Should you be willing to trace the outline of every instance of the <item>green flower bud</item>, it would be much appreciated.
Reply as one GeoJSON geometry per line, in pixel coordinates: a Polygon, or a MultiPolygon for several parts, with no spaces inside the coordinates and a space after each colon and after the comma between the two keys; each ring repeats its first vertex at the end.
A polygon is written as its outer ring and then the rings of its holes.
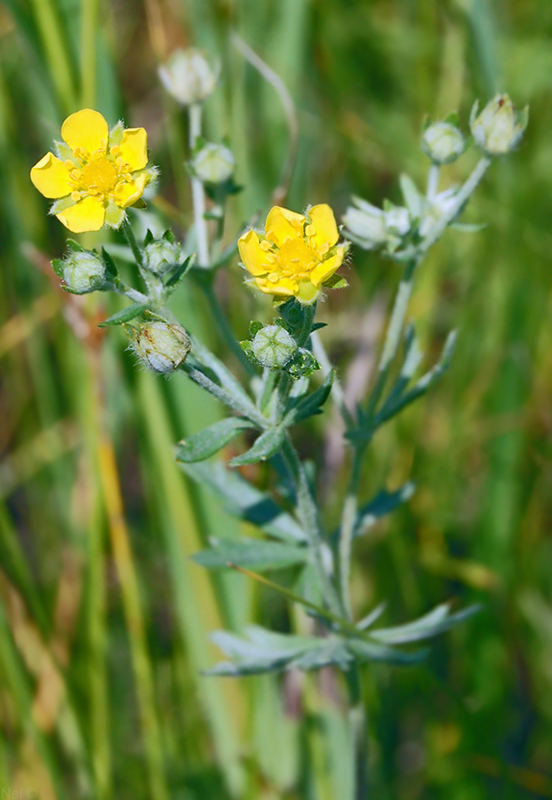
{"type": "Polygon", "coordinates": [[[422,148],[435,165],[443,165],[451,163],[457,159],[464,152],[465,146],[465,141],[462,132],[453,124],[446,122],[437,122],[427,127],[422,136],[422,148]]]}
{"type": "Polygon", "coordinates": [[[106,271],[105,266],[101,258],[93,252],[87,251],[79,251],[73,250],[61,263],[61,272],[67,289],[73,293],[78,294],[85,294],[102,289],[105,283],[106,277],[106,271]]]}
{"type": "Polygon", "coordinates": [[[506,154],[514,149],[521,139],[528,122],[528,106],[520,114],[507,94],[502,95],[497,94],[478,115],[479,103],[475,103],[472,110],[470,121],[471,130],[475,141],[479,148],[487,154],[492,156],[506,154]]]}
{"type": "Polygon", "coordinates": [[[179,264],[181,256],[181,245],[177,242],[171,242],[164,238],[148,242],[144,249],[144,264],[148,270],[159,276],[163,275],[168,270],[178,264],[179,264]]]}
{"type": "Polygon", "coordinates": [[[194,49],[178,49],[171,55],[166,64],[159,67],[159,76],[166,90],[180,103],[186,106],[203,102],[214,90],[217,78],[208,61],[201,51],[194,49]]]}
{"type": "Polygon", "coordinates": [[[187,333],[180,325],[167,323],[159,321],[154,321],[132,329],[132,348],[145,366],[159,373],[168,374],[174,371],[184,361],[191,349],[191,343],[187,333]]]}
{"type": "Polygon", "coordinates": [[[235,166],[235,159],[230,149],[224,146],[213,143],[208,143],[194,156],[192,163],[192,167],[195,174],[202,182],[206,183],[217,184],[224,183],[230,179],[233,174],[235,166]]]}
{"type": "Polygon", "coordinates": [[[289,332],[279,325],[274,324],[263,327],[256,334],[251,344],[251,353],[262,366],[273,369],[281,369],[290,361],[297,351],[297,345],[294,339],[289,332]]]}

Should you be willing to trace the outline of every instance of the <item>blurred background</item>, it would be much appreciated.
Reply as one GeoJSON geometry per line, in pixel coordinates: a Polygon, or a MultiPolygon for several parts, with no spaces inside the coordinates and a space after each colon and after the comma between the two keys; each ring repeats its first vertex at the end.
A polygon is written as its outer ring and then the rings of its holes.
{"type": "MultiPolygon", "coordinates": [[[[487,226],[476,234],[449,232],[422,267],[411,308],[431,363],[450,328],[459,328],[459,340],[452,368],[429,396],[379,433],[368,458],[362,497],[412,478],[419,487],[411,501],[358,544],[353,593],[358,615],[387,598],[387,624],[414,618],[441,601],[483,602],[482,613],[434,643],[426,665],[405,670],[376,667],[366,670],[373,793],[378,800],[520,800],[552,797],[552,406],[552,233],[552,4],[529,0],[0,0],[0,784],[4,797],[203,800],[211,798],[323,800],[350,796],[350,754],[340,680],[332,673],[234,681],[200,677],[220,656],[208,640],[209,632],[257,621],[284,629],[291,621],[278,598],[236,575],[205,572],[188,559],[214,535],[238,536],[241,526],[179,472],[173,460],[173,443],[215,420],[221,411],[181,376],[166,382],[136,368],[122,331],[99,332],[95,324],[121,306],[103,297],[74,298],[61,292],[48,260],[63,253],[65,232],[29,181],[29,169],[51,146],[66,115],[86,106],[148,130],[152,159],[162,169],[158,199],[148,208],[183,237],[192,219],[186,169],[186,120],[162,92],[156,68],[176,46],[200,46],[220,65],[220,85],[206,105],[206,135],[214,142],[229,136],[244,191],[231,200],[225,236],[228,243],[255,214],[268,211],[289,151],[288,123],[278,95],[231,41],[234,31],[280,76],[294,100],[298,129],[297,156],[285,205],[299,211],[308,203],[329,202],[340,217],[353,192],[379,205],[385,196],[399,203],[398,175],[405,170],[422,186],[429,166],[418,145],[422,119],[458,109],[466,126],[473,101],[507,90],[518,105],[531,104],[530,126],[517,153],[494,162],[464,217],[487,226]]],[[[353,395],[366,387],[398,273],[397,266],[354,248],[346,290],[333,292],[321,309],[325,341],[353,395]]],[[[337,420],[319,419],[298,438],[303,453],[322,464],[320,485],[332,521],[346,476],[337,420]]],[[[239,338],[246,338],[249,319],[270,316],[270,305],[245,292],[235,258],[216,286],[239,338]]],[[[172,306],[181,321],[223,355],[202,296],[186,283],[172,306]]],[[[443,187],[467,176],[478,155],[474,150],[444,171],[443,187]]],[[[118,237],[103,231],[81,239],[88,247],[118,237]]],[[[266,484],[264,469],[247,476],[266,484]]]]}

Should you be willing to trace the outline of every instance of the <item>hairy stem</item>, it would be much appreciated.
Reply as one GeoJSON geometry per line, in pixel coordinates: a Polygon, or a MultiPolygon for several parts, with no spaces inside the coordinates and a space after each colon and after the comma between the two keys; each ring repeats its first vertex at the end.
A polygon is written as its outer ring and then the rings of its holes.
{"type": "Polygon", "coordinates": [[[313,557],[313,566],[316,572],[322,595],[332,613],[340,616],[341,610],[340,603],[325,562],[322,536],[317,507],[310,488],[303,464],[288,436],[283,444],[283,454],[286,464],[295,484],[297,493],[298,511],[304,528],[309,538],[310,547],[313,557]]]}
{"type": "MultiPolygon", "coordinates": [[[[205,218],[206,205],[205,204],[205,195],[202,183],[198,178],[192,176],[191,181],[192,195],[198,256],[197,263],[199,267],[205,268],[209,268],[209,249],[207,225],[205,218]]],[[[202,109],[200,104],[194,104],[189,107],[189,140],[190,148],[193,152],[197,140],[201,135],[201,121],[202,109]]]]}

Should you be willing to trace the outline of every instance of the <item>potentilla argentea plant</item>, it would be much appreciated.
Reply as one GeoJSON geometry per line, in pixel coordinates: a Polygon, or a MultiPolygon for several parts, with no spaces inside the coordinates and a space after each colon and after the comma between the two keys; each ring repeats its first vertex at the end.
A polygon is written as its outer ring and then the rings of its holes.
{"type": "Polygon", "coordinates": [[[239,569],[303,607],[317,621],[310,635],[284,634],[255,625],[239,635],[216,631],[212,638],[229,659],[211,669],[213,675],[239,676],[296,669],[309,671],[333,664],[345,674],[350,691],[352,740],[357,758],[356,798],[366,796],[366,734],[359,678],[359,669],[371,660],[401,665],[418,663],[426,653],[410,646],[440,634],[475,612],[473,607],[454,613],[444,603],[413,622],[378,628],[383,605],[358,620],[350,596],[350,574],[355,542],[379,519],[407,501],[413,491],[411,483],[392,493],[382,491],[367,502],[358,496],[366,451],[379,428],[428,391],[449,367],[456,333],[450,332],[438,363],[420,375],[422,356],[413,324],[405,324],[415,276],[429,250],[458,219],[495,156],[509,154],[522,139],[528,112],[518,113],[507,95],[497,95],[480,113],[475,105],[470,130],[482,156],[464,185],[440,189],[441,169],[464,155],[466,139],[455,116],[425,125],[420,146],[431,161],[426,188],[422,192],[407,175],[400,178],[404,204],[379,207],[355,197],[338,227],[333,210],[325,202],[306,207],[302,214],[277,205],[270,210],[263,228],[245,230],[226,250],[220,247],[226,199],[239,189],[233,182],[234,158],[227,144],[206,144],[201,137],[202,104],[215,88],[215,75],[204,55],[196,51],[176,54],[161,71],[164,85],[189,116],[194,231],[197,253],[189,253],[169,230],[160,239],[149,233],[138,242],[126,209],[143,206],[142,193],[158,172],[148,165],[147,138],[144,128],[126,129],[120,121],[111,131],[101,114],[88,108],[71,115],[62,126],[60,143],[31,169],[31,180],[43,195],[54,200],[51,210],[68,229],[76,233],[110,227],[121,230],[133,258],[139,289],[125,285],[109,249],[87,250],[69,239],[66,258],[52,262],[65,290],[75,293],[116,292],[132,302],[101,325],[123,325],[135,356],[143,366],[165,376],[181,373],[218,399],[227,413],[224,419],[178,443],[177,457],[187,475],[214,492],[227,510],[263,529],[266,538],[219,539],[194,558],[207,569],[239,569]],[[383,342],[376,375],[367,397],[353,409],[347,405],[338,378],[340,365],[332,365],[318,335],[317,302],[329,290],[348,286],[339,272],[352,243],[393,260],[402,272],[383,342]],[[323,411],[331,397],[342,415],[351,456],[351,472],[338,531],[328,531],[313,480],[294,445],[294,428],[323,411]],[[238,255],[251,290],[274,300],[274,318],[267,324],[251,321],[249,341],[237,342],[212,289],[217,271],[226,267],[238,255]],[[166,307],[170,297],[186,281],[195,281],[205,293],[224,341],[240,361],[240,374],[235,374],[196,337],[187,332],[166,307]],[[259,490],[236,467],[272,460],[285,470],[294,491],[284,507],[275,500],[279,480],[275,472],[273,493],[259,490]],[[224,465],[221,460],[207,460],[245,430],[253,440],[251,447],[224,465]],[[265,578],[265,571],[294,566],[302,574],[293,591],[265,578]],[[209,237],[208,219],[213,220],[214,241],[209,237]],[[322,380],[310,385],[320,371],[322,380]]]}

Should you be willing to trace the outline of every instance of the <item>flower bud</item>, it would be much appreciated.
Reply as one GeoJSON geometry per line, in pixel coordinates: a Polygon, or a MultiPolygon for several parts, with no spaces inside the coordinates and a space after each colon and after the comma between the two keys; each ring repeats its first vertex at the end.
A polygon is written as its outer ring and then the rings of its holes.
{"type": "Polygon", "coordinates": [[[262,366],[273,369],[281,369],[290,361],[297,351],[297,345],[294,339],[289,332],[279,325],[274,324],[263,327],[256,334],[251,344],[251,352],[255,358],[262,366]]]}
{"type": "Polygon", "coordinates": [[[166,90],[180,103],[185,106],[203,102],[214,90],[216,83],[216,76],[204,54],[200,51],[195,49],[178,49],[171,55],[166,64],[159,67],[159,76],[166,90]]]}
{"type": "Polygon", "coordinates": [[[172,242],[164,238],[148,242],[144,249],[144,264],[148,270],[159,276],[163,275],[168,270],[176,265],[180,262],[181,254],[181,245],[177,242],[172,242]]]}
{"type": "Polygon", "coordinates": [[[132,348],[136,354],[145,365],[158,373],[167,374],[171,373],[184,361],[191,349],[191,343],[187,333],[180,325],[167,323],[159,321],[154,321],[132,329],[132,348]]]}
{"type": "Polygon", "coordinates": [[[470,121],[471,130],[476,143],[488,156],[501,155],[510,152],[520,142],[528,122],[528,107],[519,113],[507,94],[502,95],[497,94],[478,115],[479,105],[476,101],[472,110],[470,121]]]}
{"type": "Polygon", "coordinates": [[[57,262],[61,264],[61,272],[67,289],[73,293],[78,294],[86,294],[103,288],[106,278],[106,271],[105,266],[101,258],[93,252],[73,250],[62,262],[57,262]]]}
{"type": "Polygon", "coordinates": [[[384,212],[384,215],[387,233],[396,236],[404,236],[409,232],[411,225],[410,215],[407,208],[401,207],[394,207],[384,212]]]}
{"type": "Polygon", "coordinates": [[[194,156],[192,163],[192,167],[195,174],[203,183],[219,184],[224,183],[230,179],[233,174],[235,166],[235,160],[233,154],[230,149],[222,145],[212,143],[208,143],[194,156]]]}
{"type": "Polygon", "coordinates": [[[435,165],[445,165],[453,162],[464,152],[465,146],[464,136],[458,127],[448,122],[437,122],[427,127],[422,136],[422,148],[435,165]]]}
{"type": "Polygon", "coordinates": [[[385,243],[387,237],[387,233],[385,219],[385,215],[382,210],[359,198],[352,198],[357,208],[353,207],[348,208],[343,218],[343,222],[354,238],[359,240],[359,244],[367,249],[373,249],[385,243]]]}

